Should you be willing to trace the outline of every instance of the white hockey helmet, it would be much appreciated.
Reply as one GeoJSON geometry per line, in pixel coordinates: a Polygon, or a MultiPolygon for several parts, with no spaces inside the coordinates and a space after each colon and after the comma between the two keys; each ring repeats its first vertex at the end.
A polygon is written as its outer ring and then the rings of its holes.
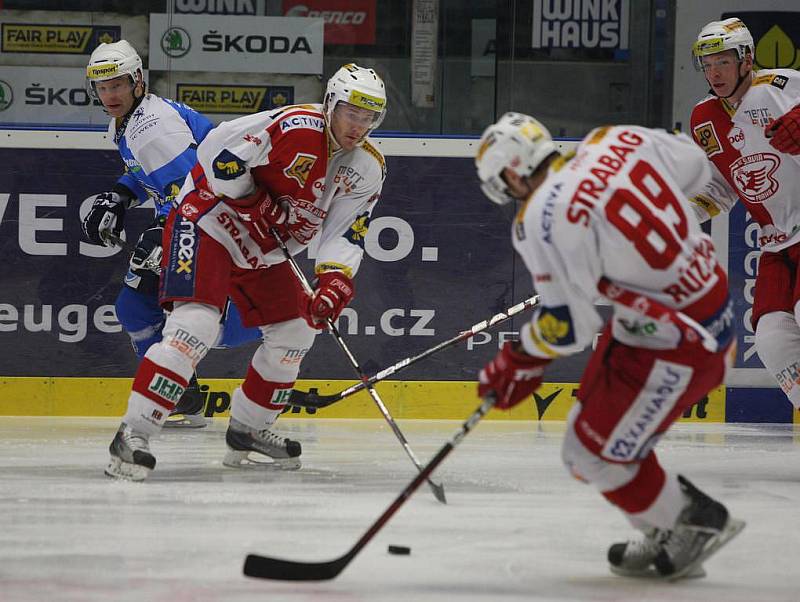
{"type": "Polygon", "coordinates": [[[483,132],[475,162],[483,193],[493,202],[502,205],[514,200],[510,194],[506,183],[502,176],[504,169],[509,168],[521,177],[530,177],[548,156],[558,151],[549,131],[537,120],[525,114],[508,112],[483,132]]]}
{"type": "Polygon", "coordinates": [[[739,61],[743,61],[747,54],[754,55],[754,44],[753,37],[744,23],[738,18],[733,17],[720,21],[714,21],[709,23],[702,28],[692,48],[693,62],[697,71],[702,71],[702,57],[730,50],[735,50],[739,61]]]}
{"type": "Polygon", "coordinates": [[[134,84],[142,80],[142,70],[143,64],[141,58],[131,44],[125,40],[112,43],[102,43],[92,52],[86,70],[87,88],[93,97],[96,97],[95,83],[110,80],[125,75],[130,75],[134,84]]]}
{"type": "Polygon", "coordinates": [[[323,106],[326,122],[330,125],[333,111],[339,102],[345,102],[360,108],[375,112],[375,116],[369,130],[369,132],[379,127],[386,114],[387,97],[383,81],[373,69],[361,67],[354,63],[350,63],[341,67],[328,81],[324,98],[323,106]]]}

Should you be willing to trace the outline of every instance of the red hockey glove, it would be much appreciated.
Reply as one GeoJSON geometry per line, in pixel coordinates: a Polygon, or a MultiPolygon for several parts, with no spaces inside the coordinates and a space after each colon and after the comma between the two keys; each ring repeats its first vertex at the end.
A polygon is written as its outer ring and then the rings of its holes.
{"type": "Polygon", "coordinates": [[[484,367],[479,374],[478,396],[484,397],[490,392],[495,391],[497,398],[496,407],[502,409],[508,409],[516,405],[536,391],[542,383],[543,374],[545,366],[550,363],[551,359],[543,359],[528,355],[524,351],[515,349],[516,343],[506,342],[493,360],[484,367]]]}
{"type": "Polygon", "coordinates": [[[324,329],[328,319],[335,321],[354,296],[354,285],[351,279],[339,271],[322,272],[318,277],[318,284],[313,296],[309,297],[307,303],[302,309],[302,314],[307,323],[314,329],[324,329]]]}
{"type": "Polygon", "coordinates": [[[278,203],[274,202],[266,191],[258,190],[250,196],[239,199],[226,199],[226,204],[236,211],[239,216],[254,236],[262,241],[272,239],[269,231],[271,227],[280,226],[285,223],[287,216],[286,210],[278,203]]]}
{"type": "Polygon", "coordinates": [[[800,154],[800,104],[783,115],[766,127],[765,132],[765,136],[770,139],[770,145],[774,147],[778,151],[792,155],[796,155],[800,154]]]}

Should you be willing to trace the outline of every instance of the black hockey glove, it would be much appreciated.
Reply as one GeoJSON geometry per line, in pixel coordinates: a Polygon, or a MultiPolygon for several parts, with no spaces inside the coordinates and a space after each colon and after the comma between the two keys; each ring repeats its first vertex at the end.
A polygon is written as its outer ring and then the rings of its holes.
{"type": "Polygon", "coordinates": [[[93,244],[103,246],[114,246],[103,238],[104,232],[110,232],[117,236],[122,232],[124,224],[124,214],[130,199],[116,192],[104,192],[94,196],[94,201],[82,224],[82,230],[87,240],[93,244]]]}
{"type": "Polygon", "coordinates": [[[160,266],[163,253],[162,244],[163,227],[165,220],[164,216],[159,216],[153,224],[141,234],[131,255],[129,264],[132,271],[150,271],[158,274],[161,270],[160,266]]]}

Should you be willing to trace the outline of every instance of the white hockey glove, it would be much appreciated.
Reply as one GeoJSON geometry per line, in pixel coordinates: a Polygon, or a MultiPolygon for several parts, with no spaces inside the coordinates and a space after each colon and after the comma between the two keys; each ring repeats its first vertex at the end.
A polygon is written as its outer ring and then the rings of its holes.
{"type": "Polygon", "coordinates": [[[124,214],[130,199],[116,192],[104,192],[94,196],[94,201],[82,224],[82,230],[87,240],[93,244],[103,246],[114,246],[104,239],[104,234],[108,231],[119,237],[124,225],[124,214]]]}

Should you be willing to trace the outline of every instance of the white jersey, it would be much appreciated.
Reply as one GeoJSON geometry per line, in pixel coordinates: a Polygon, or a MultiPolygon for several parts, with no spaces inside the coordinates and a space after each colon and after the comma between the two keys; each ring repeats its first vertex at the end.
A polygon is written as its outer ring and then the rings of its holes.
{"type": "MultiPolygon", "coordinates": [[[[514,246],[531,273],[540,301],[530,325],[521,330],[521,340],[527,353],[543,358],[579,352],[591,343],[604,322],[595,306],[601,278],[680,310],[700,322],[719,318],[727,297],[727,279],[716,258],[710,237],[702,232],[686,194],[701,187],[710,179],[710,167],[702,152],[688,136],[634,126],[619,126],[595,129],[579,145],[573,158],[561,158],[552,163],[547,178],[519,212],[512,230],[514,246]]],[[[613,338],[629,345],[654,349],[674,349],[681,338],[676,326],[648,319],[626,306],[615,305],[612,327],[613,338]]]]}
{"type": "Polygon", "coordinates": [[[247,227],[224,201],[248,196],[258,189],[266,190],[275,201],[283,205],[288,211],[286,245],[294,256],[313,242],[317,243],[316,272],[339,270],[352,277],[359,267],[371,213],[379,198],[385,174],[385,163],[382,154],[367,141],[350,152],[332,150],[320,105],[297,105],[252,115],[221,124],[210,133],[197,150],[198,164],[204,176],[203,184],[198,184],[197,168],[189,176],[181,194],[181,200],[196,184],[213,193],[205,207],[188,207],[186,201],[181,204],[181,213],[197,222],[200,227],[227,249],[237,266],[247,269],[268,267],[284,260],[283,254],[273,241],[257,243],[248,233],[247,227]]]}
{"type": "Polygon", "coordinates": [[[154,201],[157,214],[167,215],[172,207],[172,201],[178,193],[188,172],[196,163],[195,149],[213,127],[209,120],[186,105],[148,93],[128,117],[123,120],[112,119],[109,125],[109,134],[117,145],[125,166],[125,174],[117,181],[131,191],[136,198],[133,204],[138,205],[150,198],[154,201]]]}
{"type": "Polygon", "coordinates": [[[735,109],[726,101],[713,96],[706,97],[694,107],[691,119],[692,130],[695,140],[704,150],[714,166],[712,180],[694,200],[699,205],[698,217],[705,219],[720,212],[728,212],[740,198],[748,211],[761,227],[759,242],[763,250],[778,251],[800,241],[800,157],[782,153],[771,146],[764,134],[765,127],[800,103],[800,73],[794,70],[768,69],[754,74],[751,86],[735,109]]]}

